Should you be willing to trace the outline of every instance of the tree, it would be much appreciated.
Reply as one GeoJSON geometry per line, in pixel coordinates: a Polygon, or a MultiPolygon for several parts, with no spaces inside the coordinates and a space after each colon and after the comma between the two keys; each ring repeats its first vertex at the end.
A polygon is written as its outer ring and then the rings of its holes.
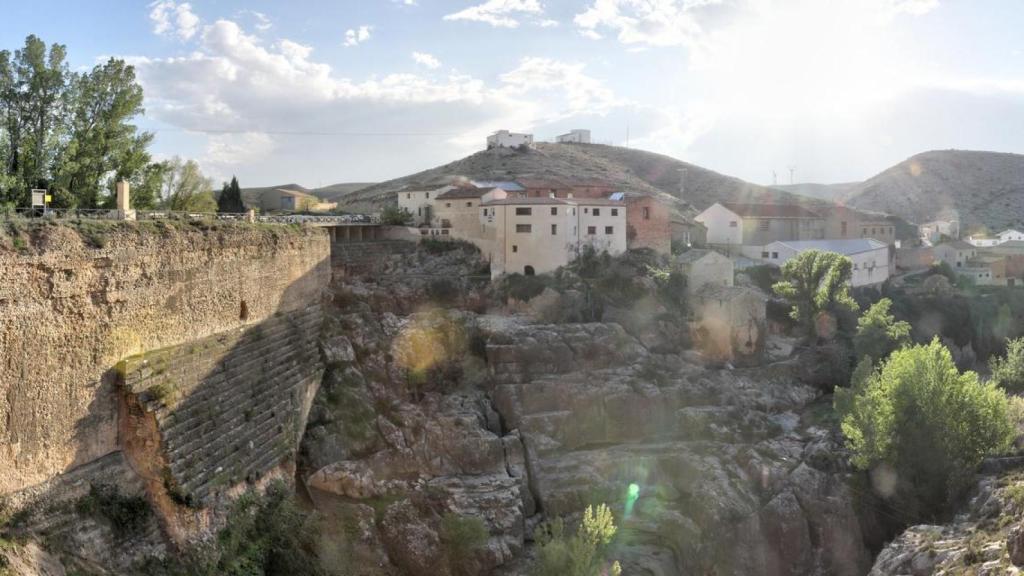
{"type": "Polygon", "coordinates": [[[217,200],[218,208],[218,212],[229,213],[238,213],[245,212],[245,208],[242,199],[241,191],[236,177],[233,176],[230,184],[225,183],[220,196],[217,200]]]}
{"type": "Polygon", "coordinates": [[[870,361],[861,362],[850,390],[837,389],[834,402],[854,465],[862,469],[888,470],[895,483],[891,493],[885,494],[898,500],[902,509],[914,516],[910,521],[940,513],[968,486],[976,468],[985,456],[1007,451],[1016,435],[1005,393],[992,383],[980,383],[975,373],[958,371],[949,352],[936,338],[931,343],[895,351],[879,370],[870,370],[870,361]]]}
{"type": "Polygon", "coordinates": [[[218,207],[211,191],[212,183],[202,173],[197,163],[193,160],[184,161],[177,156],[165,162],[165,173],[161,195],[166,209],[174,211],[195,212],[214,212],[218,207]]]}
{"type": "Polygon", "coordinates": [[[995,356],[990,359],[991,381],[1008,392],[1017,393],[1024,391],[1024,337],[1007,341],[1006,355],[1002,357],[995,356]]]}
{"type": "Polygon", "coordinates": [[[847,257],[833,252],[810,250],[800,254],[786,262],[782,268],[782,280],[772,287],[778,295],[788,299],[792,306],[790,316],[804,327],[809,337],[817,336],[816,321],[819,314],[823,312],[856,311],[858,307],[848,292],[848,284],[852,271],[852,261],[847,257]]]}
{"type": "Polygon", "coordinates": [[[560,518],[536,530],[535,539],[539,546],[537,561],[534,567],[534,573],[538,576],[596,576],[608,574],[615,576],[621,575],[621,567],[617,561],[609,563],[605,558],[609,544],[617,531],[611,511],[604,503],[596,507],[588,506],[575,535],[569,536],[565,534],[564,523],[560,518]]]}
{"type": "Polygon", "coordinates": [[[853,341],[856,354],[858,358],[868,356],[877,360],[882,360],[895,350],[909,344],[910,340],[911,325],[904,321],[896,321],[894,316],[890,312],[892,301],[887,298],[883,298],[870,306],[858,320],[858,327],[853,341]]]}
{"type": "Polygon", "coordinates": [[[386,206],[381,213],[381,223],[388,225],[404,226],[411,222],[413,218],[412,214],[406,209],[395,206],[386,206]]]}

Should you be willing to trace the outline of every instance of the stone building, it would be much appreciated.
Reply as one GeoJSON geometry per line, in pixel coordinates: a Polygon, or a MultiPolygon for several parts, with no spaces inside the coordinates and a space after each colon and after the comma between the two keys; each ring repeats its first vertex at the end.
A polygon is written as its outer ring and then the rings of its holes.
{"type": "Polygon", "coordinates": [[[687,283],[687,292],[691,294],[695,293],[704,286],[709,284],[721,286],[733,286],[734,280],[734,264],[731,259],[715,251],[702,249],[691,249],[675,257],[675,262],[682,273],[686,275],[687,283]]]}
{"type": "Polygon", "coordinates": [[[751,365],[759,363],[763,355],[767,333],[766,322],[766,299],[759,291],[743,287],[706,284],[695,292],[689,303],[694,320],[690,327],[695,348],[710,360],[718,362],[729,362],[740,365],[751,365]]]}
{"type": "Polygon", "coordinates": [[[844,206],[835,206],[822,213],[826,216],[825,229],[825,239],[846,239],[869,238],[877,240],[890,245],[896,242],[896,228],[894,223],[889,221],[884,214],[871,213],[852,209],[844,206]]]}
{"type": "Polygon", "coordinates": [[[954,240],[934,246],[933,251],[936,260],[945,262],[955,269],[964,267],[969,260],[977,256],[977,248],[967,243],[960,240],[954,240]]]}
{"type": "Polygon", "coordinates": [[[589,144],[591,141],[591,133],[589,129],[573,129],[568,133],[556,136],[556,141],[559,143],[578,143],[589,144]]]}
{"type": "Polygon", "coordinates": [[[731,250],[746,246],[759,247],[776,241],[825,239],[825,219],[818,214],[800,206],[788,204],[756,204],[722,203],[717,202],[694,218],[707,228],[707,244],[725,247],[731,250]]]}
{"type": "Polygon", "coordinates": [[[512,148],[522,146],[530,146],[533,142],[533,135],[525,133],[513,133],[508,130],[503,129],[495,132],[486,138],[487,149],[496,148],[512,148]]]}
{"type": "Polygon", "coordinates": [[[656,197],[632,193],[625,193],[622,198],[627,207],[627,245],[629,249],[649,248],[661,254],[669,254],[671,250],[672,235],[670,217],[670,211],[667,205],[656,197]]]}

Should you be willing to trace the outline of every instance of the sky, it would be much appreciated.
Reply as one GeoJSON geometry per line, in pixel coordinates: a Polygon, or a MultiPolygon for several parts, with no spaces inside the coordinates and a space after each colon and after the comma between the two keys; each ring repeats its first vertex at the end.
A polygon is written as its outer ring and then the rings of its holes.
{"type": "Polygon", "coordinates": [[[237,175],[243,187],[293,183],[315,187],[341,182],[378,181],[445,164],[483,148],[486,135],[499,129],[530,132],[543,141],[574,128],[590,128],[594,141],[654,151],[756,183],[860,181],[918,152],[951,148],[1024,153],[1024,1],[1012,0],[325,0],[256,1],[1,0],[0,48],[17,49],[29,33],[67,46],[72,69],[85,70],[112,56],[132,62],[144,89],[146,112],[137,125],[155,133],[153,156],[194,158],[217,181],[237,175]]]}

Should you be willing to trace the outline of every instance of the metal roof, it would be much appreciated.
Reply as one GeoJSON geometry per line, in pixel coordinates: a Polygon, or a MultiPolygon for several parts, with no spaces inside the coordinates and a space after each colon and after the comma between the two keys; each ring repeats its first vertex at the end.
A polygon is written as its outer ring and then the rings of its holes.
{"type": "Polygon", "coordinates": [[[822,218],[820,215],[801,206],[793,204],[764,204],[742,203],[722,202],[721,205],[740,216],[750,218],[811,218],[818,219],[822,218]]]}
{"type": "Polygon", "coordinates": [[[523,191],[526,189],[518,183],[513,181],[502,181],[480,180],[473,180],[469,183],[479,188],[498,188],[508,192],[518,192],[523,191]]]}
{"type": "Polygon", "coordinates": [[[777,241],[769,244],[768,246],[777,244],[786,246],[798,252],[810,250],[816,250],[833,252],[845,255],[851,255],[886,248],[888,244],[869,238],[854,239],[813,240],[795,241],[777,241]]]}

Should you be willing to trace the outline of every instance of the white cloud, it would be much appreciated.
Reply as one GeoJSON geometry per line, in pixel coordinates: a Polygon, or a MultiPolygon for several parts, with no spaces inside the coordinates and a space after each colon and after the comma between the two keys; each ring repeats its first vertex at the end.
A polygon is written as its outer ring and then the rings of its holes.
{"type": "Polygon", "coordinates": [[[545,28],[558,27],[560,23],[556,20],[552,19],[543,19],[537,22],[538,26],[545,28]]]}
{"type": "Polygon", "coordinates": [[[419,1],[415,0],[392,0],[394,3],[399,4],[406,6],[417,6],[419,1]]]}
{"type": "Polygon", "coordinates": [[[344,46],[349,47],[358,45],[370,39],[373,27],[368,25],[362,25],[355,29],[348,29],[345,33],[344,46]]]}
{"type": "Polygon", "coordinates": [[[616,32],[618,40],[624,44],[645,44],[655,46],[691,45],[702,36],[702,29],[698,19],[701,11],[720,4],[722,0],[595,0],[588,8],[574,17],[574,22],[586,37],[599,38],[599,29],[609,29],[616,32]]]}
{"type": "Polygon", "coordinates": [[[436,69],[441,66],[441,62],[434,56],[428,53],[418,52],[414,51],[411,56],[415,62],[430,69],[436,69]]]}
{"type": "Polygon", "coordinates": [[[461,20],[483,22],[495,27],[516,28],[520,23],[518,18],[524,15],[532,15],[537,16],[543,14],[543,8],[538,0],[488,0],[482,3],[451,14],[445,15],[442,19],[452,21],[461,20]]]}
{"type": "Polygon", "coordinates": [[[605,114],[613,108],[623,104],[603,82],[585,74],[583,64],[571,64],[544,57],[529,57],[521,60],[516,68],[500,76],[500,80],[505,84],[505,90],[514,95],[527,96],[545,96],[541,99],[547,107],[537,113],[540,122],[553,122],[577,114],[605,114]]]}
{"type": "Polygon", "coordinates": [[[269,18],[266,14],[256,11],[249,11],[249,12],[255,20],[254,28],[259,31],[263,32],[269,30],[273,25],[269,18]]]}
{"type": "Polygon", "coordinates": [[[191,39],[197,32],[199,28],[200,20],[192,11],[191,5],[187,2],[178,4],[171,0],[158,0],[148,5],[151,9],[149,17],[153,24],[154,34],[163,35],[173,34],[183,41],[191,39]]]}

